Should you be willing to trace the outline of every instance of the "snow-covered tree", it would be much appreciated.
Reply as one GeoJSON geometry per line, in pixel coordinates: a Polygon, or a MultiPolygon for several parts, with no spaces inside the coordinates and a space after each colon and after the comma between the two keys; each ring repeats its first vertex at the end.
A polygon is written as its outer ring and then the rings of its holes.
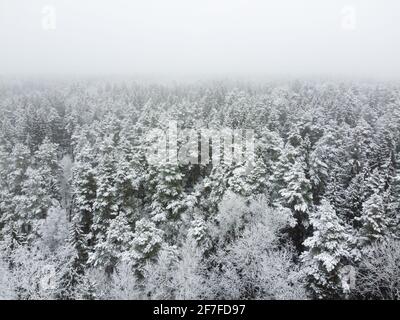
{"type": "Polygon", "coordinates": [[[331,297],[339,296],[344,293],[341,285],[340,272],[342,268],[348,264],[351,257],[350,241],[348,231],[346,227],[327,200],[323,200],[317,210],[310,213],[310,222],[313,229],[312,235],[303,242],[306,250],[301,257],[305,267],[306,272],[309,278],[310,287],[318,298],[331,297]]]}
{"type": "Polygon", "coordinates": [[[360,297],[364,299],[381,299],[398,300],[400,297],[400,270],[399,266],[400,252],[400,245],[398,240],[392,239],[388,240],[376,241],[362,256],[359,266],[356,279],[355,297],[360,297]]]}
{"type": "Polygon", "coordinates": [[[158,252],[162,246],[163,240],[163,231],[157,228],[153,222],[146,218],[141,218],[143,219],[137,221],[135,225],[135,231],[133,235],[132,246],[133,251],[131,253],[134,264],[140,269],[147,261],[156,259],[158,252]]]}
{"type": "Polygon", "coordinates": [[[382,239],[385,235],[389,235],[390,231],[391,219],[387,216],[387,212],[383,197],[378,194],[373,194],[367,201],[363,203],[363,210],[361,216],[357,220],[360,225],[359,235],[361,244],[363,246],[371,243],[376,240],[382,239]]]}

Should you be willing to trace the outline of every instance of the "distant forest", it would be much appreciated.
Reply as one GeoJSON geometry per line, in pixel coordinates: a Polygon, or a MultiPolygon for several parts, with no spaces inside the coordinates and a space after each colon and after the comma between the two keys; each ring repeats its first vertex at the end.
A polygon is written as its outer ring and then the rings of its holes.
{"type": "Polygon", "coordinates": [[[2,79],[0,83],[0,298],[7,299],[400,299],[400,85],[396,83],[320,81],[235,82],[230,81],[165,84],[136,81],[115,81],[99,80],[19,81],[2,79]],[[201,164],[193,163],[148,162],[146,149],[152,144],[146,133],[156,128],[167,129],[169,121],[176,121],[180,129],[254,129],[254,158],[240,161],[201,164]]]}

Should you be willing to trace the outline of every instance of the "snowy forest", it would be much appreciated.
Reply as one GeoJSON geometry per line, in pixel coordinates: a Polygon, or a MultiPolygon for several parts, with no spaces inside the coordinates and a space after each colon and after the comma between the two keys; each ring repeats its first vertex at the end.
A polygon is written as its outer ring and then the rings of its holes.
{"type": "Polygon", "coordinates": [[[162,83],[147,81],[94,79],[46,81],[1,79],[0,84],[0,299],[363,299],[400,299],[400,85],[389,82],[321,80],[217,81],[162,83]],[[226,128],[254,129],[254,158],[236,162],[189,163],[149,162],[146,151],[151,142],[147,133],[156,128],[164,130],[170,121],[177,121],[179,129],[226,128]]]}

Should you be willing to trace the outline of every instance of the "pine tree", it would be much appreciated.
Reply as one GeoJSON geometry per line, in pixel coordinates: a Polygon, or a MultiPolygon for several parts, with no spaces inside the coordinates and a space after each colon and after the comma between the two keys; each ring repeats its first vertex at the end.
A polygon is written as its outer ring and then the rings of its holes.
{"type": "Polygon", "coordinates": [[[343,197],[338,197],[337,201],[341,210],[339,213],[341,217],[345,221],[350,224],[355,224],[356,221],[355,218],[360,216],[362,211],[362,206],[365,200],[366,195],[365,188],[366,190],[365,175],[363,172],[356,175],[350,182],[347,188],[340,193],[343,197]]]}
{"type": "Polygon", "coordinates": [[[280,191],[282,198],[282,204],[292,210],[297,221],[296,225],[291,232],[294,242],[298,249],[302,249],[301,246],[306,236],[309,225],[308,216],[313,204],[312,201],[312,195],[311,184],[305,173],[305,164],[299,159],[297,159],[284,175],[283,179],[286,185],[280,191]]]}
{"type": "Polygon", "coordinates": [[[77,152],[75,161],[72,170],[72,191],[73,197],[72,206],[73,204],[71,220],[73,228],[71,230],[71,239],[77,251],[76,267],[80,269],[87,261],[89,252],[93,243],[91,231],[93,220],[93,209],[96,193],[97,184],[93,164],[94,153],[87,141],[77,152]]]}
{"type": "Polygon", "coordinates": [[[40,220],[46,218],[47,212],[52,205],[58,205],[60,198],[60,188],[61,168],[58,161],[57,149],[57,145],[50,143],[46,138],[33,156],[33,160],[31,164],[27,169],[25,173],[25,179],[21,185],[21,193],[15,197],[19,202],[15,209],[17,216],[21,218],[18,223],[23,234],[30,240],[37,235],[37,227],[40,220]]]}
{"type": "Polygon", "coordinates": [[[102,241],[105,237],[109,223],[113,219],[118,215],[120,208],[119,194],[118,193],[115,173],[117,170],[117,162],[115,156],[115,148],[113,144],[112,137],[106,137],[100,146],[101,152],[99,155],[99,159],[97,167],[95,168],[96,186],[96,197],[93,203],[93,223],[91,227],[95,239],[102,241]]]}
{"type": "Polygon", "coordinates": [[[169,163],[163,163],[156,167],[153,166],[150,170],[149,184],[151,195],[150,213],[152,221],[163,224],[167,229],[170,228],[171,233],[170,234],[173,239],[175,234],[171,230],[177,230],[179,227],[181,213],[186,209],[185,196],[183,188],[183,176],[178,165],[169,163]]]}
{"type": "Polygon", "coordinates": [[[132,243],[132,260],[136,268],[139,275],[144,265],[147,261],[151,261],[157,258],[157,254],[161,248],[164,241],[163,238],[164,234],[162,230],[158,229],[154,223],[146,218],[136,221],[135,228],[132,243]]]}
{"type": "Polygon", "coordinates": [[[16,144],[9,154],[4,148],[1,153],[0,170],[1,177],[0,182],[0,194],[1,198],[0,205],[0,230],[4,227],[14,230],[14,231],[8,235],[15,235],[17,238],[23,231],[17,226],[22,224],[21,219],[23,219],[20,213],[17,209],[21,204],[19,199],[22,193],[22,188],[23,184],[26,179],[26,172],[30,164],[30,153],[27,147],[21,144],[16,144]]]}
{"type": "Polygon", "coordinates": [[[378,194],[374,194],[363,204],[363,208],[361,216],[357,220],[360,225],[359,235],[361,244],[362,247],[382,238],[390,233],[390,226],[391,222],[389,217],[387,215],[386,206],[382,196],[378,194]]]}
{"type": "Polygon", "coordinates": [[[310,207],[312,204],[312,196],[311,192],[310,182],[307,178],[304,172],[304,165],[299,161],[295,162],[291,169],[285,173],[284,178],[286,185],[280,192],[283,198],[283,202],[289,207],[296,211],[304,213],[308,212],[310,207]]]}
{"type": "Polygon", "coordinates": [[[343,295],[343,289],[341,286],[340,271],[348,262],[351,257],[349,244],[350,242],[349,235],[346,227],[340,219],[328,201],[323,200],[317,210],[310,213],[310,222],[313,229],[312,235],[303,242],[307,250],[302,254],[301,258],[306,268],[306,272],[309,278],[310,287],[318,298],[337,297],[343,295]]]}
{"type": "Polygon", "coordinates": [[[96,267],[99,266],[103,266],[108,274],[112,273],[117,265],[122,261],[126,260],[129,261],[130,252],[132,247],[132,242],[134,237],[131,226],[123,213],[120,213],[118,216],[111,220],[106,232],[105,238],[99,238],[95,244],[93,253],[89,257],[88,263],[92,264],[96,267]]]}

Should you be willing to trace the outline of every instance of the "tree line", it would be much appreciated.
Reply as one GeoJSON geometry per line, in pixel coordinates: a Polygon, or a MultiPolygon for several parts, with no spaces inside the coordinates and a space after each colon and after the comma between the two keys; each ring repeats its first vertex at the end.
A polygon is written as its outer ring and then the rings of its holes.
{"type": "MultiPolygon", "coordinates": [[[[161,84],[130,81],[83,80],[50,82],[4,81],[0,84],[0,297],[11,299],[367,299],[398,299],[400,295],[400,244],[399,239],[400,193],[400,87],[395,83],[316,81],[297,81],[253,83],[223,81],[176,84],[161,84]],[[150,162],[146,151],[152,142],[147,133],[156,128],[167,130],[169,121],[176,121],[180,129],[254,129],[254,159],[228,162],[190,163],[150,162]]],[[[181,136],[178,146],[184,143],[181,136]]]]}

